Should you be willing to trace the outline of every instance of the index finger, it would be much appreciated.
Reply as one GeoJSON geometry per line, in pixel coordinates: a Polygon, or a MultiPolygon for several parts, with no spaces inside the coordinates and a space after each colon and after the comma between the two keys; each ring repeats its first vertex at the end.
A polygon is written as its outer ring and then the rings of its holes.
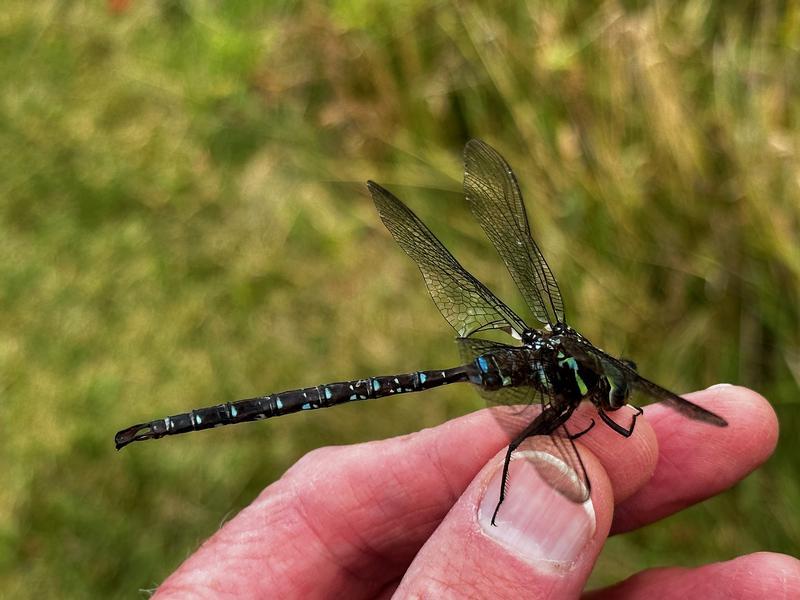
{"type": "Polygon", "coordinates": [[[729,488],[763,463],[774,451],[778,436],[778,423],[776,414],[767,400],[756,392],[743,387],[722,384],[703,391],[687,394],[687,398],[725,418],[729,422],[727,427],[714,427],[702,422],[689,420],[666,406],[656,404],[646,408],[646,416],[658,439],[659,452],[657,465],[650,481],[630,497],[617,506],[611,534],[622,533],[658,520],[723,491],[729,488]]]}
{"type": "Polygon", "coordinates": [[[507,437],[487,411],[480,411],[436,427],[393,439],[340,447],[319,448],[303,457],[281,479],[265,489],[254,502],[227,523],[158,588],[157,598],[205,592],[211,588],[217,595],[268,597],[375,597],[385,585],[400,577],[418,550],[482,466],[507,442],[507,437]]]}

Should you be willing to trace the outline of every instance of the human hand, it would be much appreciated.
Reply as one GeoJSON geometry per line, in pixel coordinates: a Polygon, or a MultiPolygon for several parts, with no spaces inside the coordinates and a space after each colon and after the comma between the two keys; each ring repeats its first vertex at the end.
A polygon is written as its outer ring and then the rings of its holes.
{"type": "MultiPolygon", "coordinates": [[[[474,413],[434,428],[392,439],[344,447],[321,448],[308,454],[221,529],[160,586],[155,598],[190,597],[328,598],[419,597],[484,598],[579,597],[607,536],[641,527],[727,489],[767,459],[777,442],[778,423],[771,407],[760,395],[741,387],[717,386],[687,397],[724,417],[730,425],[723,429],[687,419],[661,405],[648,406],[631,437],[624,439],[605,426],[596,427],[577,442],[592,485],[591,500],[583,505],[574,504],[547,486],[527,460],[512,461],[509,493],[494,528],[489,523],[497,498],[506,435],[486,410],[474,413]]],[[[800,585],[800,561],[783,554],[758,553],[696,568],[648,569],[612,587],[587,593],[587,598],[796,598],[800,585]]]]}

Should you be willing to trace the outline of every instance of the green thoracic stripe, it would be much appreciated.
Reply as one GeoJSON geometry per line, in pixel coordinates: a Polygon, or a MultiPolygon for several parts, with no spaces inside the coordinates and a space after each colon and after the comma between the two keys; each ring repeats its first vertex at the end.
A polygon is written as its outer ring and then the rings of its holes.
{"type": "Polygon", "coordinates": [[[580,391],[582,395],[586,395],[588,392],[588,388],[579,373],[579,368],[577,363],[574,358],[570,357],[563,360],[559,361],[559,364],[568,366],[573,372],[580,391]]]}

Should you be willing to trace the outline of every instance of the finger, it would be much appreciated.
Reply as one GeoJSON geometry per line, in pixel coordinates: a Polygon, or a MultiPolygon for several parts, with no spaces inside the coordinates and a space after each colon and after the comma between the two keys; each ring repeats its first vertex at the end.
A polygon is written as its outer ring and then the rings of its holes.
{"type": "Polygon", "coordinates": [[[315,592],[352,598],[375,596],[386,585],[399,579],[416,552],[486,461],[507,443],[507,437],[487,411],[481,411],[433,428],[395,439],[337,448],[324,448],[311,452],[205,543],[159,589],[158,598],[210,589],[233,596],[312,597],[315,592]]]}
{"type": "MultiPolygon", "coordinates": [[[[479,470],[509,440],[488,411],[480,411],[435,428],[394,439],[346,447],[321,449],[310,453],[209,540],[159,588],[161,593],[209,584],[236,591],[240,585],[251,586],[253,593],[264,590],[298,593],[296,582],[315,581],[327,590],[339,590],[352,596],[372,595],[383,585],[399,579],[415,554],[479,470]]],[[[593,431],[581,438],[605,460],[616,494],[625,497],[646,483],[655,465],[655,434],[642,419],[630,439],[593,431]]]]}
{"type": "Polygon", "coordinates": [[[684,568],[660,568],[643,571],[616,585],[589,593],[584,596],[584,600],[643,600],[653,598],[683,600],[690,598],[760,599],[765,598],[777,600],[797,598],[800,587],[800,561],[786,555],[763,552],[736,558],[732,560],[690,569],[684,568]]]}
{"type": "Polygon", "coordinates": [[[576,597],[582,589],[608,533],[613,509],[613,493],[611,483],[597,458],[583,448],[581,454],[592,484],[592,498],[583,504],[572,502],[551,487],[540,478],[532,461],[545,459],[538,450],[538,440],[533,438],[533,448],[519,452],[511,464],[507,498],[498,511],[496,526],[490,524],[499,495],[504,452],[497,455],[476,478],[454,506],[440,526],[415,557],[397,591],[399,597],[461,598],[466,597],[517,598],[526,597],[576,597]]]}
{"type": "MultiPolygon", "coordinates": [[[[619,504],[630,497],[649,482],[656,467],[659,449],[657,435],[646,418],[640,417],[636,420],[632,435],[627,439],[602,423],[598,423],[587,434],[580,437],[580,444],[599,458],[612,484],[615,504],[619,504]]],[[[591,404],[583,404],[575,413],[569,423],[577,423],[570,430],[580,431],[592,419],[598,420],[596,409],[591,404]]],[[[613,419],[626,428],[631,426],[633,411],[626,408],[613,412],[613,419]]]]}
{"type": "Polygon", "coordinates": [[[726,385],[687,395],[688,399],[724,417],[730,425],[723,428],[687,419],[666,406],[654,405],[646,408],[647,417],[658,438],[659,451],[657,464],[650,482],[617,507],[611,533],[621,533],[660,519],[729,488],[764,462],[772,453],[777,442],[778,424],[776,415],[770,404],[761,395],[742,387],[726,385]]]}

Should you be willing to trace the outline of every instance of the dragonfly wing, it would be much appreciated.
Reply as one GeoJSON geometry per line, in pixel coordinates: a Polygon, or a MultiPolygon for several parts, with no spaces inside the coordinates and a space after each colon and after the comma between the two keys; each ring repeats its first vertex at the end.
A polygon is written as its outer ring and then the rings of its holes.
{"type": "Polygon", "coordinates": [[[530,425],[526,439],[530,441],[529,447],[519,446],[523,454],[529,452],[528,459],[535,467],[541,478],[551,487],[573,502],[582,503],[589,498],[591,491],[590,482],[585,467],[576,447],[565,425],[561,425],[552,430],[552,419],[545,414],[552,406],[545,393],[537,392],[542,399],[542,412],[530,425]],[[541,426],[537,427],[537,420],[541,426]]]}
{"type": "Polygon", "coordinates": [[[533,240],[519,185],[510,167],[500,154],[484,142],[474,139],[468,142],[464,151],[465,172],[464,177],[464,191],[472,212],[504,261],[516,284],[533,313],[540,322],[553,325],[557,322],[565,322],[563,304],[558,284],[540,250],[533,240]]]}
{"type": "MultiPolygon", "coordinates": [[[[591,487],[585,467],[576,446],[564,424],[558,431],[551,434],[550,441],[558,450],[553,454],[560,459],[568,467],[569,471],[564,471],[563,468],[549,469],[552,473],[546,477],[547,482],[564,495],[575,502],[580,503],[585,502],[590,497],[591,487]]],[[[537,467],[538,472],[542,474],[543,467],[537,467]]]]}
{"type": "Polygon", "coordinates": [[[685,399],[639,375],[637,371],[623,362],[611,356],[582,339],[572,336],[562,336],[561,341],[562,346],[580,363],[600,375],[608,376],[619,381],[624,381],[631,387],[649,396],[657,402],[663,402],[686,417],[721,427],[727,426],[727,422],[721,417],[685,399]]]}
{"type": "MultiPolygon", "coordinates": [[[[475,389],[481,397],[492,409],[493,415],[501,426],[509,435],[512,440],[540,413],[541,402],[528,386],[516,387],[504,387],[497,390],[488,390],[476,384],[475,389]]],[[[456,340],[463,363],[470,363],[481,355],[490,354],[502,357],[504,353],[514,351],[516,347],[479,338],[467,337],[461,337],[456,340]]]]}
{"type": "Polygon", "coordinates": [[[439,311],[462,338],[479,330],[496,329],[519,335],[527,328],[523,321],[488,289],[462,266],[414,213],[394,195],[379,185],[370,181],[367,185],[383,222],[399,245],[417,264],[422,273],[431,296],[439,311]]]}
{"type": "Polygon", "coordinates": [[[728,425],[726,420],[712,412],[705,409],[642,377],[637,375],[636,379],[629,381],[630,385],[648,395],[659,402],[663,402],[686,417],[711,424],[720,427],[724,427],[728,425]]]}

